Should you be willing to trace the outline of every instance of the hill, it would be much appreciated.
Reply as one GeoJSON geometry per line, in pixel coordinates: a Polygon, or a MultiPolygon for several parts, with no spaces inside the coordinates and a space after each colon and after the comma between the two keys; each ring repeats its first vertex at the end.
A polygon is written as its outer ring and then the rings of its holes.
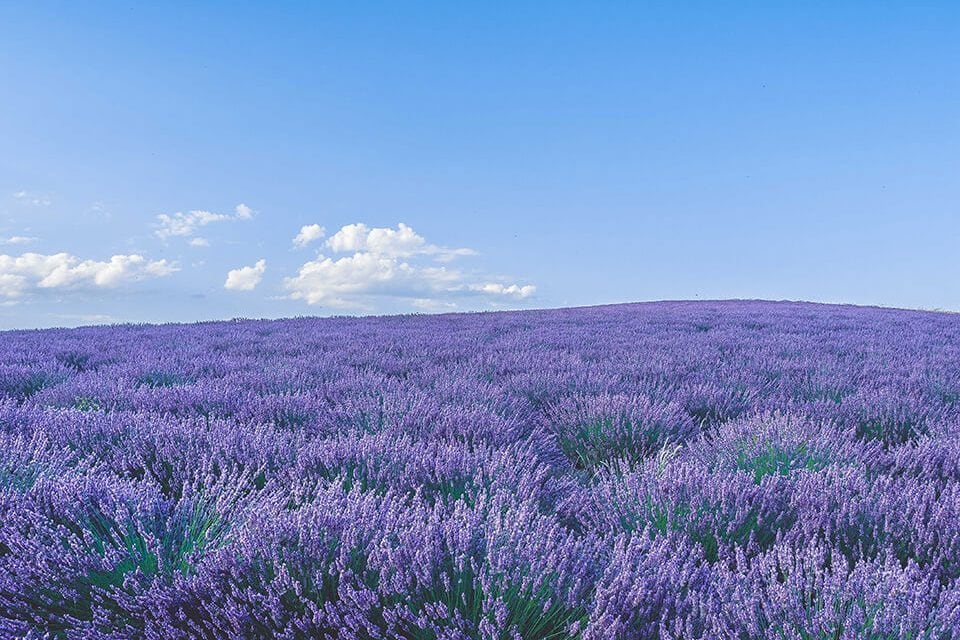
{"type": "Polygon", "coordinates": [[[574,309],[453,315],[248,321],[5,332],[0,335],[0,637],[123,638],[577,638],[952,637],[960,612],[960,315],[800,303],[730,301],[645,303],[574,309]]]}

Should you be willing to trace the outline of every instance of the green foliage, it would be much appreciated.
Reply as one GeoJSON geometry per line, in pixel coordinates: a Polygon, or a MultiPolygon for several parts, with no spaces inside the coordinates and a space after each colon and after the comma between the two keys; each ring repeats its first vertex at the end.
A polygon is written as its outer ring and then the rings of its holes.
{"type": "Polygon", "coordinates": [[[178,373],[162,371],[151,371],[142,374],[136,378],[136,383],[141,386],[147,386],[153,388],[174,386],[188,383],[189,381],[186,377],[178,373]]]}
{"type": "Polygon", "coordinates": [[[313,422],[316,417],[313,412],[289,408],[277,412],[273,417],[273,423],[278,429],[289,430],[299,430],[313,422]]]}
{"type": "Polygon", "coordinates": [[[338,484],[347,492],[356,489],[363,492],[372,492],[382,497],[392,490],[394,495],[418,496],[429,504],[462,500],[469,505],[475,504],[477,493],[484,485],[474,474],[464,473],[452,473],[444,477],[411,477],[398,461],[362,461],[354,459],[346,459],[330,465],[317,465],[312,469],[316,476],[334,484],[338,484]]]}
{"type": "Polygon", "coordinates": [[[816,384],[805,387],[801,387],[800,391],[797,395],[802,400],[810,402],[823,401],[835,404],[840,404],[846,396],[850,395],[853,391],[850,389],[828,384],[816,384]]]}
{"type": "MultiPolygon", "coordinates": [[[[520,584],[496,577],[488,581],[490,592],[485,592],[480,575],[481,567],[474,561],[458,562],[448,559],[443,565],[435,570],[432,582],[433,588],[425,590],[410,598],[404,598],[410,611],[420,615],[428,604],[442,603],[447,613],[447,620],[437,621],[442,629],[447,621],[456,620],[475,632],[487,624],[502,630],[496,640],[510,640],[516,636],[526,640],[577,639],[581,633],[569,634],[570,627],[583,628],[588,618],[588,611],[583,607],[567,607],[555,597],[557,576],[549,576],[538,583],[520,584]],[[504,618],[497,621],[487,605],[499,601],[506,613],[504,618]]],[[[440,640],[437,631],[411,625],[404,629],[403,638],[410,640],[440,640]]]]}
{"type": "Polygon", "coordinates": [[[56,374],[40,371],[36,371],[22,377],[12,377],[7,380],[0,380],[0,390],[16,398],[25,399],[29,398],[36,394],[42,390],[56,385],[63,381],[65,377],[63,374],[56,374]]]}
{"type": "Polygon", "coordinates": [[[94,398],[86,396],[80,396],[75,399],[73,408],[80,411],[99,411],[103,408],[100,402],[94,398]]]}
{"type": "Polygon", "coordinates": [[[763,448],[757,451],[742,447],[736,452],[735,463],[737,469],[751,473],[755,483],[759,484],[764,477],[777,475],[784,476],[795,470],[802,469],[810,471],[817,471],[827,467],[830,461],[814,452],[810,451],[806,443],[798,443],[787,447],[783,447],[771,441],[763,448]]]}
{"type": "Polygon", "coordinates": [[[746,505],[727,504],[719,501],[697,499],[683,492],[666,493],[656,490],[647,490],[628,496],[615,497],[618,527],[625,532],[645,532],[652,538],[678,533],[701,545],[706,560],[711,563],[719,561],[721,549],[736,548],[746,551],[751,548],[761,551],[773,547],[778,532],[791,526],[794,517],[791,513],[775,514],[763,511],[760,504],[746,505]]]}
{"type": "Polygon", "coordinates": [[[83,372],[94,368],[92,354],[75,351],[69,351],[60,354],[56,357],[57,361],[65,367],[71,369],[76,372],[83,372]]]}
{"type": "Polygon", "coordinates": [[[63,547],[72,551],[61,564],[43,570],[28,592],[19,594],[18,600],[24,608],[17,616],[36,623],[57,638],[71,638],[77,622],[91,624],[104,633],[115,633],[118,629],[137,636],[142,629],[143,617],[129,607],[130,600],[155,581],[171,582],[176,576],[191,575],[205,554],[224,545],[229,539],[230,523],[210,505],[200,500],[182,503],[170,508],[161,503],[153,505],[116,504],[109,506],[93,501],[81,501],[71,513],[56,512],[49,515],[52,523],[63,531],[63,547]]]}
{"type": "Polygon", "coordinates": [[[886,417],[873,417],[860,420],[856,425],[856,434],[859,439],[869,441],[879,441],[886,447],[897,446],[916,441],[920,437],[926,433],[926,429],[922,422],[908,416],[890,416],[886,417]]]}
{"type": "Polygon", "coordinates": [[[665,437],[661,430],[661,425],[605,417],[581,423],[570,429],[563,430],[559,437],[559,443],[562,451],[577,469],[592,473],[604,467],[627,465],[639,462],[662,447],[665,437]]]}
{"type": "Polygon", "coordinates": [[[10,464],[0,463],[0,489],[5,490],[10,490],[23,493],[32,488],[37,480],[43,474],[43,466],[39,461],[31,460],[16,464],[10,464]]]}

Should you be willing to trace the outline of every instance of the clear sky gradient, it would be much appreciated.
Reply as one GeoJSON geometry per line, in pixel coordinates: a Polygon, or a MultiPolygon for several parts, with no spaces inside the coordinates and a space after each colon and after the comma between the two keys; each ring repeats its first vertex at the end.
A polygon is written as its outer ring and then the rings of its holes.
{"type": "Polygon", "coordinates": [[[0,328],[94,323],[567,306],[655,299],[769,298],[960,309],[960,17],[957,3],[654,3],[180,3],[22,3],[0,3],[0,328]]]}

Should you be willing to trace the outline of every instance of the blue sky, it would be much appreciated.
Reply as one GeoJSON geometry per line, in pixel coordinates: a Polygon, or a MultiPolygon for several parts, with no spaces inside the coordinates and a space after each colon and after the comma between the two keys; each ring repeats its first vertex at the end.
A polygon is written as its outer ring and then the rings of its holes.
{"type": "Polygon", "coordinates": [[[960,13],[955,2],[915,6],[869,3],[270,3],[139,4],[30,2],[0,7],[0,328],[92,323],[569,306],[636,300],[745,297],[960,309],[960,13]]]}

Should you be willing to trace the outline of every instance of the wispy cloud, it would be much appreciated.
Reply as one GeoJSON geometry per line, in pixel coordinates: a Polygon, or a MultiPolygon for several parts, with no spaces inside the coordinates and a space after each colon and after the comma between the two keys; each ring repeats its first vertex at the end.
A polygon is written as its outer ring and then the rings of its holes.
{"type": "Polygon", "coordinates": [[[23,245],[30,244],[37,241],[39,238],[28,236],[21,236],[15,235],[5,238],[0,238],[0,245],[23,245]]]}
{"type": "Polygon", "coordinates": [[[51,205],[52,201],[50,197],[43,194],[34,193],[24,190],[14,192],[13,198],[22,204],[38,207],[45,207],[51,205]]]}
{"type": "Polygon", "coordinates": [[[106,218],[112,217],[112,215],[106,204],[101,201],[96,201],[91,204],[87,210],[87,213],[96,216],[106,218]]]}
{"type": "Polygon", "coordinates": [[[414,308],[435,310],[455,308],[457,300],[479,296],[489,299],[520,300],[536,293],[533,285],[502,282],[495,278],[468,273],[450,267],[446,263],[462,256],[477,255],[474,250],[463,248],[453,249],[432,244],[406,224],[401,223],[395,228],[371,228],[362,222],[343,226],[324,244],[333,254],[348,254],[339,257],[320,255],[302,265],[296,276],[285,279],[284,285],[291,298],[331,307],[368,309],[375,308],[378,298],[404,299],[414,308]]]}
{"type": "Polygon", "coordinates": [[[470,290],[490,294],[501,296],[511,296],[519,298],[525,298],[535,293],[536,288],[531,285],[526,285],[520,286],[515,284],[507,285],[500,283],[484,283],[482,284],[473,284],[469,286],[470,290]]]}
{"type": "MultiPolygon", "coordinates": [[[[171,238],[191,238],[190,243],[196,246],[208,246],[203,244],[193,244],[198,239],[194,236],[198,229],[214,223],[242,220],[247,220],[253,217],[253,209],[242,203],[236,206],[233,214],[217,213],[205,210],[194,210],[187,212],[178,212],[171,214],[161,214],[156,217],[155,235],[162,240],[167,240],[171,238]]],[[[207,241],[202,238],[198,238],[202,243],[207,241]]]]}

